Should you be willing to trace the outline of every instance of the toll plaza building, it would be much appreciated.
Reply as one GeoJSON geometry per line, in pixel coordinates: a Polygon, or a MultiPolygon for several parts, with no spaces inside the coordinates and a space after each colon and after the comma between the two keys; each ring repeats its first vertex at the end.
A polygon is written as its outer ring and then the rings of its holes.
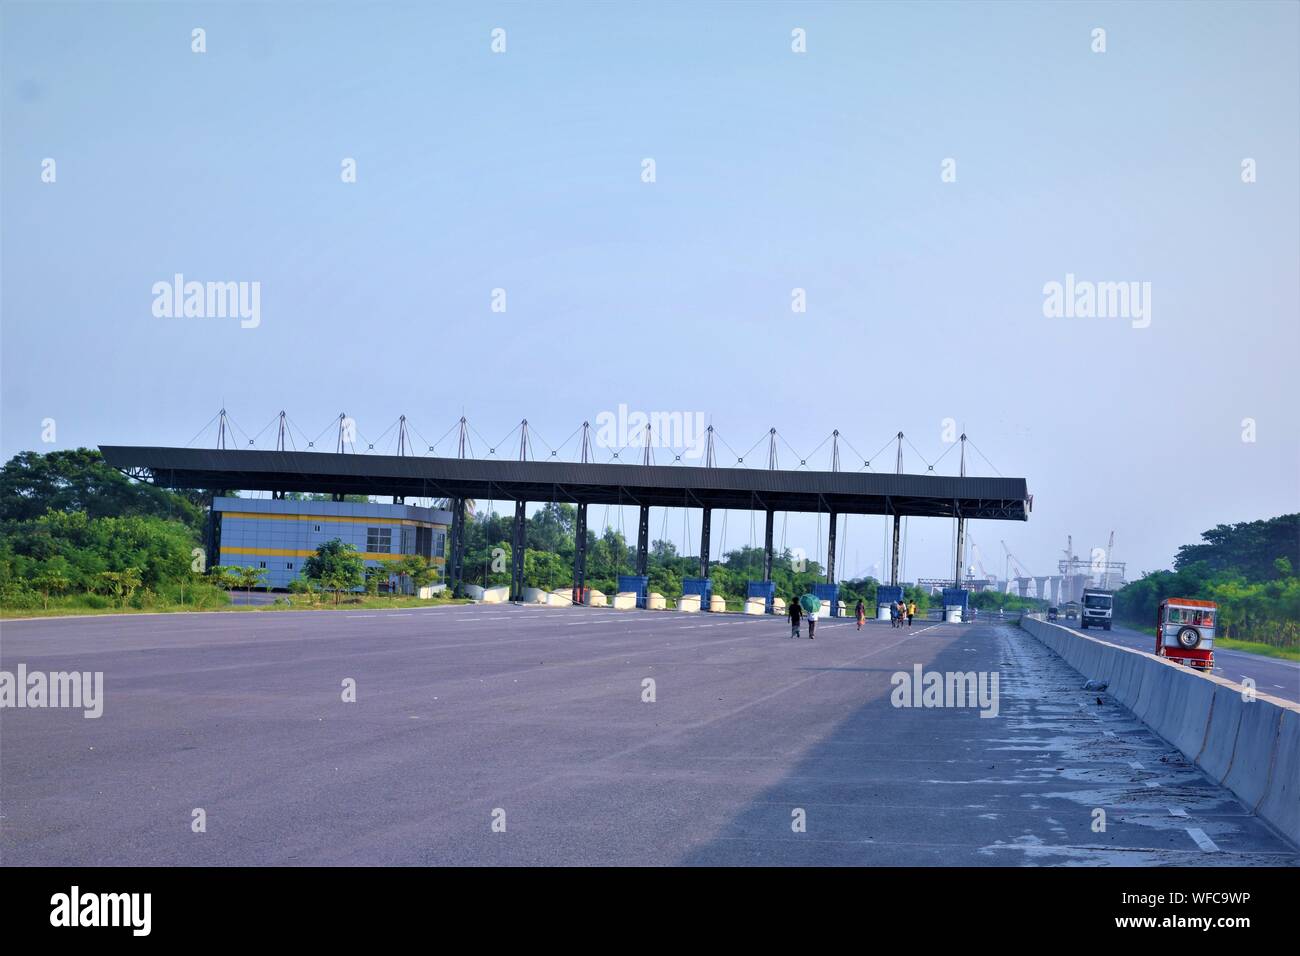
{"type": "MultiPolygon", "coordinates": [[[[264,587],[282,590],[300,576],[308,558],[314,556],[319,545],[337,539],[356,548],[368,567],[380,567],[410,554],[428,558],[442,571],[445,563],[447,531],[452,517],[449,511],[398,504],[390,504],[213,497],[209,563],[265,569],[264,587]]],[[[399,586],[395,575],[389,577],[390,588],[399,586]]]]}

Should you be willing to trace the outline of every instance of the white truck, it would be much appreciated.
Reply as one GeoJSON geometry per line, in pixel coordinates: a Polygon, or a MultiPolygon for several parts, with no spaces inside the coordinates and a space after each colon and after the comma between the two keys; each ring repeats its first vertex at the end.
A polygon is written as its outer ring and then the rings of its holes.
{"type": "Polygon", "coordinates": [[[1090,627],[1099,627],[1109,631],[1112,626],[1114,592],[1102,589],[1084,588],[1082,596],[1082,605],[1079,625],[1080,629],[1086,629],[1090,627]]]}

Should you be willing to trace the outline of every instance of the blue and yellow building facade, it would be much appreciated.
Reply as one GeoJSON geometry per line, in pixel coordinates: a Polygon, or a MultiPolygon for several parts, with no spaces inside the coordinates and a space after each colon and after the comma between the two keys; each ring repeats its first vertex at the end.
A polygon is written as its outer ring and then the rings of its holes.
{"type": "Polygon", "coordinates": [[[442,569],[446,559],[451,512],[400,504],[250,499],[217,496],[212,503],[213,528],[209,559],[221,565],[263,568],[265,587],[282,590],[300,576],[307,559],[314,555],[318,546],[336,538],[356,548],[368,567],[382,567],[407,555],[423,555],[442,569]]]}

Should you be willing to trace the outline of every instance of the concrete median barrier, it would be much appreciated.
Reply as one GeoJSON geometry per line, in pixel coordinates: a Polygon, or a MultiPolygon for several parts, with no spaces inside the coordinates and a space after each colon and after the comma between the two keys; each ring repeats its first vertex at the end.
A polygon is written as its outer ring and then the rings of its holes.
{"type": "MultiPolygon", "coordinates": [[[[1267,792],[1273,775],[1282,709],[1269,706],[1261,700],[1244,705],[1231,766],[1222,782],[1242,799],[1248,808],[1257,811],[1267,792]]],[[[1296,838],[1300,843],[1300,834],[1296,838]]]]}
{"type": "Polygon", "coordinates": [[[1261,816],[1269,820],[1282,832],[1292,834],[1300,831],[1300,713],[1293,710],[1284,710],[1281,716],[1277,743],[1274,753],[1274,764],[1270,784],[1256,811],[1261,816]]]}
{"type": "Polygon", "coordinates": [[[1300,845],[1300,705],[1265,695],[1251,696],[1243,686],[1136,650],[1124,648],[1033,617],[1024,617],[1020,626],[1056,653],[1086,678],[1109,681],[1108,693],[1217,782],[1228,788],[1248,807],[1294,843],[1300,845]]]}
{"type": "Polygon", "coordinates": [[[1247,705],[1240,694],[1231,689],[1216,686],[1212,710],[1202,746],[1196,757],[1197,764],[1216,780],[1223,783],[1232,764],[1243,711],[1247,705]]]}

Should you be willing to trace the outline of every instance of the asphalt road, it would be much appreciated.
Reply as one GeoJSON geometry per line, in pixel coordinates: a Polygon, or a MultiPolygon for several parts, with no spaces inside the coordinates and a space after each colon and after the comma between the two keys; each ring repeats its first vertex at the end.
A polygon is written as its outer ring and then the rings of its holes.
{"type": "Polygon", "coordinates": [[[1298,865],[1300,854],[1111,700],[1081,691],[1079,676],[1027,633],[997,623],[916,625],[910,632],[873,622],[858,634],[851,621],[822,621],[816,641],[791,640],[783,620],[724,615],[480,606],[401,611],[283,612],[41,620],[0,624],[3,669],[103,671],[105,714],[90,720],[73,710],[4,710],[0,756],[0,864],[407,864],[1298,865]],[[968,707],[893,707],[890,676],[919,664],[927,671],[997,674],[999,713],[987,720],[968,707]],[[346,678],[356,680],[356,703],[341,700],[346,678]],[[195,808],[206,813],[206,832],[191,831],[195,808]],[[643,702],[645,679],[655,680],[655,702],[643,702]]]}
{"type": "MultiPolygon", "coordinates": [[[[1294,702],[1300,702],[1300,663],[1266,657],[1241,651],[1215,649],[1215,674],[1235,682],[1250,678],[1254,680],[1258,692],[1294,702]]],[[[1108,631],[1091,628],[1084,631],[1063,618],[1056,622],[1088,636],[1153,654],[1155,644],[1154,636],[1117,625],[1108,631]]]]}

